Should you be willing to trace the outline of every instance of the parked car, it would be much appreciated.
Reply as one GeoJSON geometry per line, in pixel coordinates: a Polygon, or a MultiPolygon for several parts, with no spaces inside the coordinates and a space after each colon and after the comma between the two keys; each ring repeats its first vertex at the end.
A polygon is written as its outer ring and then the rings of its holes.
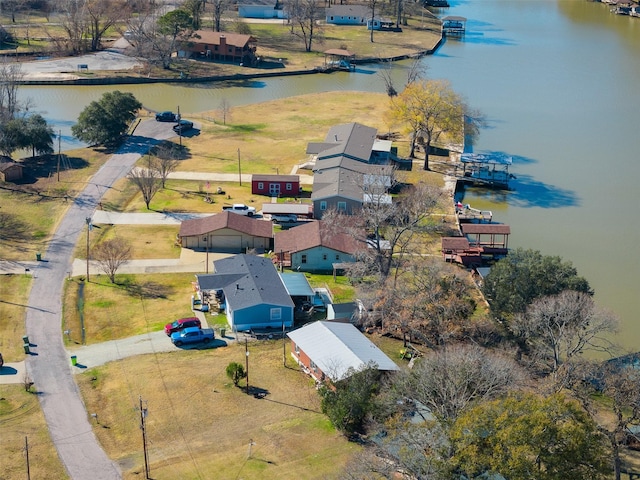
{"type": "Polygon", "coordinates": [[[196,317],[185,318],[179,319],[171,323],[166,324],[164,330],[168,337],[173,333],[189,327],[201,327],[201,321],[196,317]]]}
{"type": "Polygon", "coordinates": [[[198,327],[189,327],[171,334],[171,340],[174,345],[179,346],[186,344],[203,343],[207,343],[214,339],[215,337],[213,329],[202,329],[198,327]]]}
{"type": "Polygon", "coordinates": [[[274,214],[270,216],[272,220],[273,221],[277,223],[294,223],[298,221],[298,219],[297,215],[293,214],[274,214]]]}
{"type": "Polygon", "coordinates": [[[162,112],[156,113],[155,120],[161,122],[172,122],[177,121],[177,115],[170,111],[166,111],[162,112]]]}
{"type": "Polygon", "coordinates": [[[180,119],[177,124],[173,126],[173,131],[181,135],[184,132],[189,130],[193,128],[194,124],[190,121],[188,120],[180,119]]]}

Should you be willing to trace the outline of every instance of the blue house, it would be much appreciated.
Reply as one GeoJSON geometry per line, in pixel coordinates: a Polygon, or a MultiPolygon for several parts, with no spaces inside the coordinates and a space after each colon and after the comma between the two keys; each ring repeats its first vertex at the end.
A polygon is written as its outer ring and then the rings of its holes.
{"type": "Polygon", "coordinates": [[[294,304],[277,271],[271,259],[247,254],[240,254],[234,256],[214,261],[214,269],[215,273],[206,275],[197,275],[197,286],[203,298],[215,298],[216,294],[221,290],[224,295],[224,301],[228,323],[234,331],[257,330],[268,328],[282,329],[283,325],[288,328],[293,327],[294,304]]]}

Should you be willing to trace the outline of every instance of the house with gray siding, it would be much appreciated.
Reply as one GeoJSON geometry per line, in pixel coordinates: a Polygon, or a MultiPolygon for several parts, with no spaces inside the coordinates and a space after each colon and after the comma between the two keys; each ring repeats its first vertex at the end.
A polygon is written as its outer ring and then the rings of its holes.
{"type": "Polygon", "coordinates": [[[326,16],[326,23],[340,25],[366,25],[367,19],[371,17],[371,9],[365,5],[333,5],[326,9],[325,18],[326,16]]]}
{"type": "Polygon", "coordinates": [[[364,246],[350,234],[331,231],[323,221],[313,221],[275,234],[274,251],[279,261],[297,271],[320,272],[332,272],[334,263],[347,263],[354,262],[357,251],[364,246]]]}
{"type": "Polygon", "coordinates": [[[213,294],[217,290],[221,290],[224,294],[227,319],[233,331],[259,330],[269,328],[281,329],[293,327],[294,304],[271,259],[246,253],[214,261],[214,273],[206,275],[197,275],[197,287],[201,294],[213,294]]]}

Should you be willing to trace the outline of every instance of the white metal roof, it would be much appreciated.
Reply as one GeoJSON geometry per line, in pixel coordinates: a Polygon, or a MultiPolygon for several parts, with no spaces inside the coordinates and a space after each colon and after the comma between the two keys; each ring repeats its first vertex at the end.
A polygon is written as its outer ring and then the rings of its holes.
{"type": "Polygon", "coordinates": [[[333,382],[346,378],[348,369],[352,368],[358,370],[364,367],[371,362],[375,363],[380,371],[394,371],[399,370],[398,366],[353,325],[348,323],[318,321],[304,326],[287,334],[297,345],[333,382]]]}

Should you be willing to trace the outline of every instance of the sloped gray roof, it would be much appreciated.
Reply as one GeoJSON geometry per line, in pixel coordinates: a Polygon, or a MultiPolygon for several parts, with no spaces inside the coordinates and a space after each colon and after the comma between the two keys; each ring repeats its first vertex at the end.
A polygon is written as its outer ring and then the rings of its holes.
{"type": "Polygon", "coordinates": [[[323,143],[315,142],[309,143],[307,147],[307,153],[312,154],[317,154],[319,159],[324,158],[342,155],[368,162],[371,156],[373,145],[376,139],[377,130],[373,128],[355,122],[353,123],[344,124],[333,126],[329,131],[323,143]]]}
{"type": "Polygon", "coordinates": [[[305,296],[310,297],[314,295],[314,291],[311,287],[306,277],[303,273],[295,272],[290,273],[281,273],[279,274],[290,296],[305,296]]]}
{"type": "Polygon", "coordinates": [[[331,381],[338,381],[346,378],[348,369],[352,368],[358,370],[364,367],[371,362],[375,363],[380,371],[395,371],[399,370],[398,366],[354,326],[348,323],[318,321],[288,333],[289,338],[314,362],[331,381]]]}
{"type": "Polygon", "coordinates": [[[364,194],[363,187],[363,177],[360,173],[340,168],[333,168],[333,169],[317,171],[314,177],[313,189],[311,197],[314,200],[336,197],[348,198],[362,203],[364,194]]]}
{"type": "Polygon", "coordinates": [[[247,254],[240,254],[234,256],[214,261],[215,274],[197,276],[199,284],[201,289],[222,289],[225,295],[226,301],[232,309],[237,310],[260,304],[278,305],[293,308],[294,305],[271,259],[247,254]]]}

